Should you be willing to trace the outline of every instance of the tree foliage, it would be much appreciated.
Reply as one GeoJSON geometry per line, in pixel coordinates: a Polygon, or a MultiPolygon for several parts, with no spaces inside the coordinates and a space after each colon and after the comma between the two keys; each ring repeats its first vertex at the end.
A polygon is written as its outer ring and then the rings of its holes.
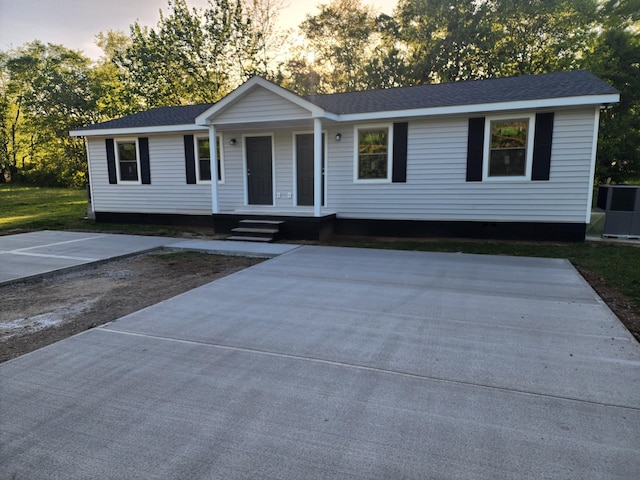
{"type": "Polygon", "coordinates": [[[601,115],[596,174],[596,180],[602,183],[623,183],[627,181],[640,181],[640,35],[627,30],[614,29],[604,31],[600,36],[591,58],[591,71],[608,81],[620,91],[620,102],[601,111],[601,115]]]}
{"type": "Polygon", "coordinates": [[[367,59],[372,56],[376,42],[376,18],[372,10],[362,4],[361,0],[333,0],[328,4],[323,4],[318,7],[320,11],[317,15],[308,15],[299,27],[305,39],[305,43],[297,49],[293,57],[287,64],[286,68],[289,73],[288,83],[299,92],[307,94],[357,90],[367,86],[366,77],[367,59]]]}
{"type": "Polygon", "coordinates": [[[3,101],[1,134],[3,147],[0,152],[3,156],[0,162],[3,168],[5,181],[16,175],[43,185],[80,184],[84,182],[84,142],[68,136],[70,130],[98,120],[91,90],[89,67],[90,60],[78,52],[67,49],[61,45],[45,44],[35,41],[4,55],[2,66],[3,83],[2,88],[3,101]]]}
{"type": "Polygon", "coordinates": [[[159,23],[151,28],[134,21],[128,33],[112,31],[98,34],[95,40],[105,54],[93,62],[77,51],[35,41],[0,54],[0,181],[19,180],[44,184],[81,185],[87,160],[82,142],[67,135],[70,129],[159,106],[215,102],[253,75],[261,75],[302,95],[527,74],[586,68],[621,91],[621,102],[602,112],[596,176],[599,181],[640,181],[640,0],[399,0],[393,15],[379,15],[361,0],[328,0],[302,22],[297,39],[278,29],[276,21],[285,0],[210,0],[204,9],[189,8],[187,0],[168,0],[166,11],[161,11],[159,23]]]}
{"type": "Polygon", "coordinates": [[[130,45],[116,53],[114,58],[130,91],[136,96],[144,107],[152,107],[212,102],[220,99],[239,83],[260,71],[257,55],[260,47],[259,39],[251,29],[251,21],[243,12],[242,2],[238,0],[219,0],[210,3],[207,9],[189,8],[185,0],[168,0],[169,14],[160,11],[160,20],[155,28],[145,27],[136,22],[131,26],[130,45]]]}

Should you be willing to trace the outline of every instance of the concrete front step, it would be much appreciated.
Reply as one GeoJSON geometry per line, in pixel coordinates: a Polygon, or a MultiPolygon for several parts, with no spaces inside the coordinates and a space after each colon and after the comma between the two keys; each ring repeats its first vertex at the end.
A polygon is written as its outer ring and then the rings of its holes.
{"type": "Polygon", "coordinates": [[[267,228],[242,227],[241,227],[232,229],[232,232],[237,233],[262,234],[267,235],[274,235],[279,233],[279,229],[267,228]]]}
{"type": "Polygon", "coordinates": [[[243,219],[245,220],[240,220],[240,222],[239,223],[243,225],[251,223],[251,224],[272,225],[281,225],[285,223],[284,221],[276,220],[269,220],[253,219],[255,220],[247,219],[243,219]]]}
{"type": "Polygon", "coordinates": [[[285,221],[260,219],[244,219],[239,221],[239,226],[232,229],[233,236],[228,238],[231,240],[250,241],[257,242],[271,242],[278,238],[280,233],[280,226],[284,224],[285,221]]]}
{"type": "Polygon", "coordinates": [[[269,237],[264,237],[242,236],[235,236],[235,235],[227,238],[227,240],[238,241],[260,242],[267,243],[271,242],[273,239],[269,237]]]}

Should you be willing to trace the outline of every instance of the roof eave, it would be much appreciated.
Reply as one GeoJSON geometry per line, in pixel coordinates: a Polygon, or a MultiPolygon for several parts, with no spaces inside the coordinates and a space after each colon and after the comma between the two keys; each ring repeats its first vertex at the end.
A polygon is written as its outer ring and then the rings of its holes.
{"type": "Polygon", "coordinates": [[[544,108],[553,108],[579,106],[601,105],[618,103],[620,95],[616,94],[587,95],[583,96],[554,98],[518,101],[459,105],[451,106],[382,111],[339,115],[336,121],[347,122],[373,120],[382,120],[396,118],[404,118],[433,116],[456,115],[518,110],[526,110],[544,108]]]}
{"type": "Polygon", "coordinates": [[[82,137],[119,135],[130,135],[149,134],[194,131],[204,131],[208,129],[200,125],[192,124],[184,124],[182,125],[150,126],[142,127],[114,128],[79,130],[73,130],[69,132],[69,136],[82,137]]]}

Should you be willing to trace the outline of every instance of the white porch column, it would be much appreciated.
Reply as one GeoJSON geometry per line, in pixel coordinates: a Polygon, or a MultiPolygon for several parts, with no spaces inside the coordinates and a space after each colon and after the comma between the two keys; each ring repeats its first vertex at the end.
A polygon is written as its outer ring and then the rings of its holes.
{"type": "Polygon", "coordinates": [[[315,118],[314,121],[314,216],[318,217],[321,216],[323,180],[322,179],[322,123],[320,118],[315,118]]]}
{"type": "MultiPolygon", "coordinates": [[[[214,125],[210,125],[209,128],[210,156],[211,182],[212,214],[216,214],[219,213],[218,182],[218,168],[217,147],[216,130],[214,125]]],[[[221,141],[220,147],[222,150],[223,146],[221,141]]]]}

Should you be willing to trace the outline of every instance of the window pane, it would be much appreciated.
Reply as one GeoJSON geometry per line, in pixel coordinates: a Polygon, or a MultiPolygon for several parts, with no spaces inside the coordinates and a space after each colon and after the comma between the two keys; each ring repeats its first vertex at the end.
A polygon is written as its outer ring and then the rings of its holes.
{"type": "Polygon", "coordinates": [[[367,130],[359,130],[358,179],[386,179],[388,175],[388,129],[367,130]]]}
{"type": "Polygon", "coordinates": [[[508,120],[504,121],[491,122],[491,148],[526,148],[528,120],[508,120]]]}
{"type": "Polygon", "coordinates": [[[136,143],[134,142],[117,143],[120,175],[120,181],[138,181],[137,158],[136,143]]]}
{"type": "Polygon", "coordinates": [[[125,181],[138,181],[137,164],[135,161],[133,162],[126,161],[120,161],[120,180],[125,181]]]}
{"type": "Polygon", "coordinates": [[[528,119],[513,119],[515,120],[491,121],[491,138],[489,168],[489,176],[524,176],[526,173],[526,154],[528,123],[528,119]]]}
{"type": "Polygon", "coordinates": [[[526,160],[525,155],[526,149],[500,149],[498,150],[492,150],[490,158],[489,173],[490,176],[522,176],[526,174],[525,166],[526,160]]]}
{"type": "Polygon", "coordinates": [[[210,144],[209,139],[198,139],[198,151],[199,173],[199,180],[211,180],[210,163],[210,144]]]}
{"type": "MultiPolygon", "coordinates": [[[[211,160],[210,149],[210,144],[209,139],[198,139],[198,150],[199,172],[199,180],[205,180],[210,181],[211,177],[210,158],[211,160]]],[[[220,143],[220,139],[219,136],[216,140],[216,149],[218,173],[218,180],[221,180],[221,166],[220,143]]]]}
{"type": "Polygon", "coordinates": [[[119,157],[120,161],[136,161],[136,146],[135,142],[129,142],[125,143],[118,143],[118,149],[119,157]]]}
{"type": "Polygon", "coordinates": [[[198,142],[198,150],[199,158],[200,160],[205,159],[210,159],[210,143],[208,139],[199,139],[198,142]]]}
{"type": "Polygon", "coordinates": [[[217,174],[219,182],[222,178],[221,173],[221,152],[220,137],[216,137],[216,148],[217,168],[217,174]]]}
{"type": "Polygon", "coordinates": [[[211,180],[210,161],[211,160],[206,159],[204,159],[199,160],[199,166],[200,180],[211,180]]]}

